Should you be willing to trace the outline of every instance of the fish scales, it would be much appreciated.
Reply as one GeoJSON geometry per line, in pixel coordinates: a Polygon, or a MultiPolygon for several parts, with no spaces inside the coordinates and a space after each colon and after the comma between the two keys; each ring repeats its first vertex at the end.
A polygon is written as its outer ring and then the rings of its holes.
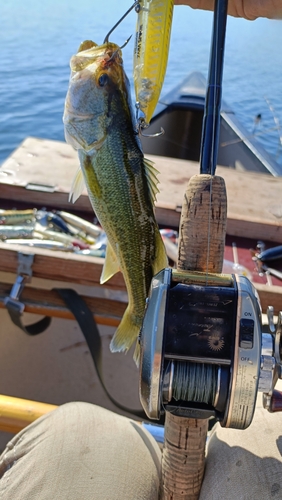
{"type": "MultiPolygon", "coordinates": [[[[77,149],[81,168],[91,203],[95,213],[107,235],[108,243],[104,267],[101,278],[102,284],[120,269],[122,271],[128,292],[128,307],[111,342],[111,351],[127,351],[137,339],[142,324],[146,298],[153,275],[162,269],[167,265],[167,258],[154,213],[153,200],[157,191],[156,184],[156,170],[144,158],[140,141],[137,134],[131,106],[129,84],[122,65],[121,50],[114,44],[108,42],[101,46],[94,45],[71,59],[72,74],[66,101],[64,117],[66,139],[77,149]]],[[[77,199],[83,187],[79,173],[74,183],[73,199],[77,199]]],[[[138,343],[133,356],[138,362],[139,350],[138,343]]]]}
{"type": "Polygon", "coordinates": [[[151,207],[145,176],[142,168],[142,159],[138,153],[134,161],[127,158],[122,142],[118,140],[119,129],[117,129],[116,140],[112,141],[113,136],[108,139],[92,160],[80,150],[79,154],[80,160],[84,165],[83,171],[90,188],[89,196],[94,210],[104,230],[113,249],[117,255],[127,286],[129,286],[130,274],[134,271],[135,275],[139,274],[137,285],[132,287],[133,301],[140,307],[140,299],[144,302],[144,296],[147,292],[152,276],[148,273],[143,277],[143,265],[152,267],[155,256],[155,219],[151,207]],[[100,197],[92,194],[98,181],[100,197]],[[140,297],[140,282],[144,286],[140,297]],[[107,153],[114,150],[114,156],[107,153]],[[137,220],[136,214],[140,214],[137,220]]]}
{"type": "MultiPolygon", "coordinates": [[[[135,219],[134,214],[136,207],[140,200],[135,186],[131,191],[125,189],[119,179],[113,175],[114,187],[106,186],[106,189],[101,190],[102,196],[98,200],[90,195],[93,208],[97,216],[107,235],[109,241],[116,254],[122,270],[127,287],[131,287],[132,297],[136,309],[143,309],[144,303],[144,296],[146,296],[149,282],[152,277],[147,273],[144,281],[143,272],[143,265],[151,266],[155,251],[154,244],[154,234],[150,220],[150,214],[143,215],[141,221],[135,219]],[[131,205],[131,196],[135,196],[137,203],[131,205]],[[132,272],[134,272],[136,280],[132,283],[131,279],[132,272]],[[109,223],[108,214],[111,214],[111,219],[109,223]],[[107,198],[107,202],[103,202],[103,198],[107,198]],[[146,243],[142,242],[145,235],[146,243]]],[[[90,185],[92,176],[89,165],[85,174],[90,185]]],[[[103,171],[105,164],[102,160],[101,165],[103,171]]],[[[97,171],[99,176],[99,167],[97,171]]]]}

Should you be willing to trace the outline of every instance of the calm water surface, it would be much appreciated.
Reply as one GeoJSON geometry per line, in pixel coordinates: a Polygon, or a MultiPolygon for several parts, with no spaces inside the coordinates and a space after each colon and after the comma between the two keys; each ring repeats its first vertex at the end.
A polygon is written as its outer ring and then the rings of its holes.
{"type": "MultiPolygon", "coordinates": [[[[1,23],[0,46],[1,73],[0,86],[0,163],[28,136],[64,140],[62,117],[69,76],[69,60],[83,39],[91,39],[101,44],[107,32],[132,3],[127,0],[107,0],[103,2],[96,0],[47,0],[40,2],[33,0],[4,0],[0,7],[1,23]]],[[[282,22],[260,19],[254,22],[228,18],[223,87],[223,97],[234,110],[238,118],[252,135],[255,115],[262,113],[262,120],[259,129],[259,139],[267,150],[282,164],[282,144],[279,148],[282,134],[282,89],[282,22]]],[[[167,74],[163,89],[163,94],[172,88],[189,73],[196,70],[207,76],[212,23],[212,14],[194,11],[184,6],[177,6],[174,11],[171,46],[167,74]]],[[[135,30],[136,15],[133,11],[111,37],[112,41],[121,45],[135,30]]],[[[132,80],[132,66],[133,40],[123,50],[124,63],[128,76],[132,80]]]]}

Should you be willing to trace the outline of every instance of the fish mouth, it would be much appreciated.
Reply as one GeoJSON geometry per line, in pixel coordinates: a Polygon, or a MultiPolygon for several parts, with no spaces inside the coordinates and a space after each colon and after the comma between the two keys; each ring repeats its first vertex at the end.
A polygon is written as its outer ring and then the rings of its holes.
{"type": "Polygon", "coordinates": [[[110,66],[115,63],[123,64],[122,63],[123,61],[121,55],[121,51],[119,47],[117,45],[114,51],[112,48],[106,48],[104,56],[105,56],[104,63],[103,65],[106,69],[109,65],[110,66]]]}
{"type": "Polygon", "coordinates": [[[121,50],[119,46],[113,43],[107,43],[100,46],[94,45],[94,46],[78,52],[73,56],[72,56],[70,64],[72,72],[72,79],[80,78],[82,77],[77,74],[81,75],[82,70],[89,69],[93,65],[97,67],[101,66],[106,68],[116,63],[122,64],[122,54],[121,50]]]}

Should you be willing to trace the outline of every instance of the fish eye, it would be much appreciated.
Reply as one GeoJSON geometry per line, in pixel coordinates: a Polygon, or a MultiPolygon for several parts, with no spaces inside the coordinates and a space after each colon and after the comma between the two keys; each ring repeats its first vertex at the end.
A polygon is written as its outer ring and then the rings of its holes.
{"type": "Polygon", "coordinates": [[[109,81],[109,76],[105,73],[104,73],[99,77],[98,82],[99,86],[102,87],[106,85],[109,81]]]}

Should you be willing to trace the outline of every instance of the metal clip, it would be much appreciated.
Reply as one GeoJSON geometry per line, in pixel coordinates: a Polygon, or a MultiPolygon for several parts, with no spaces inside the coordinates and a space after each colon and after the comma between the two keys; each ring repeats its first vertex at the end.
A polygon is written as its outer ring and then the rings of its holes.
{"type": "Polygon", "coordinates": [[[18,263],[17,274],[20,275],[24,276],[26,278],[27,282],[30,282],[32,275],[32,267],[34,259],[34,254],[25,254],[21,252],[18,252],[18,263]]]}
{"type": "Polygon", "coordinates": [[[34,259],[34,254],[25,254],[18,251],[18,260],[17,277],[9,296],[4,299],[4,303],[9,310],[9,305],[11,305],[17,308],[20,314],[22,314],[24,310],[24,304],[20,303],[19,299],[25,284],[31,281],[32,273],[32,266],[34,259]]]}
{"type": "Polygon", "coordinates": [[[274,322],[274,307],[272,306],[268,306],[267,309],[267,313],[266,311],[268,322],[269,330],[271,334],[275,334],[276,328],[274,322]]]}
{"type": "Polygon", "coordinates": [[[28,325],[24,325],[22,322],[22,316],[26,305],[19,300],[25,284],[31,281],[32,273],[32,266],[34,259],[34,254],[24,254],[18,251],[18,265],[16,281],[13,286],[10,295],[4,299],[4,302],[11,319],[13,323],[27,334],[34,336],[46,330],[49,326],[51,322],[51,317],[46,316],[34,324],[28,325]]]}

